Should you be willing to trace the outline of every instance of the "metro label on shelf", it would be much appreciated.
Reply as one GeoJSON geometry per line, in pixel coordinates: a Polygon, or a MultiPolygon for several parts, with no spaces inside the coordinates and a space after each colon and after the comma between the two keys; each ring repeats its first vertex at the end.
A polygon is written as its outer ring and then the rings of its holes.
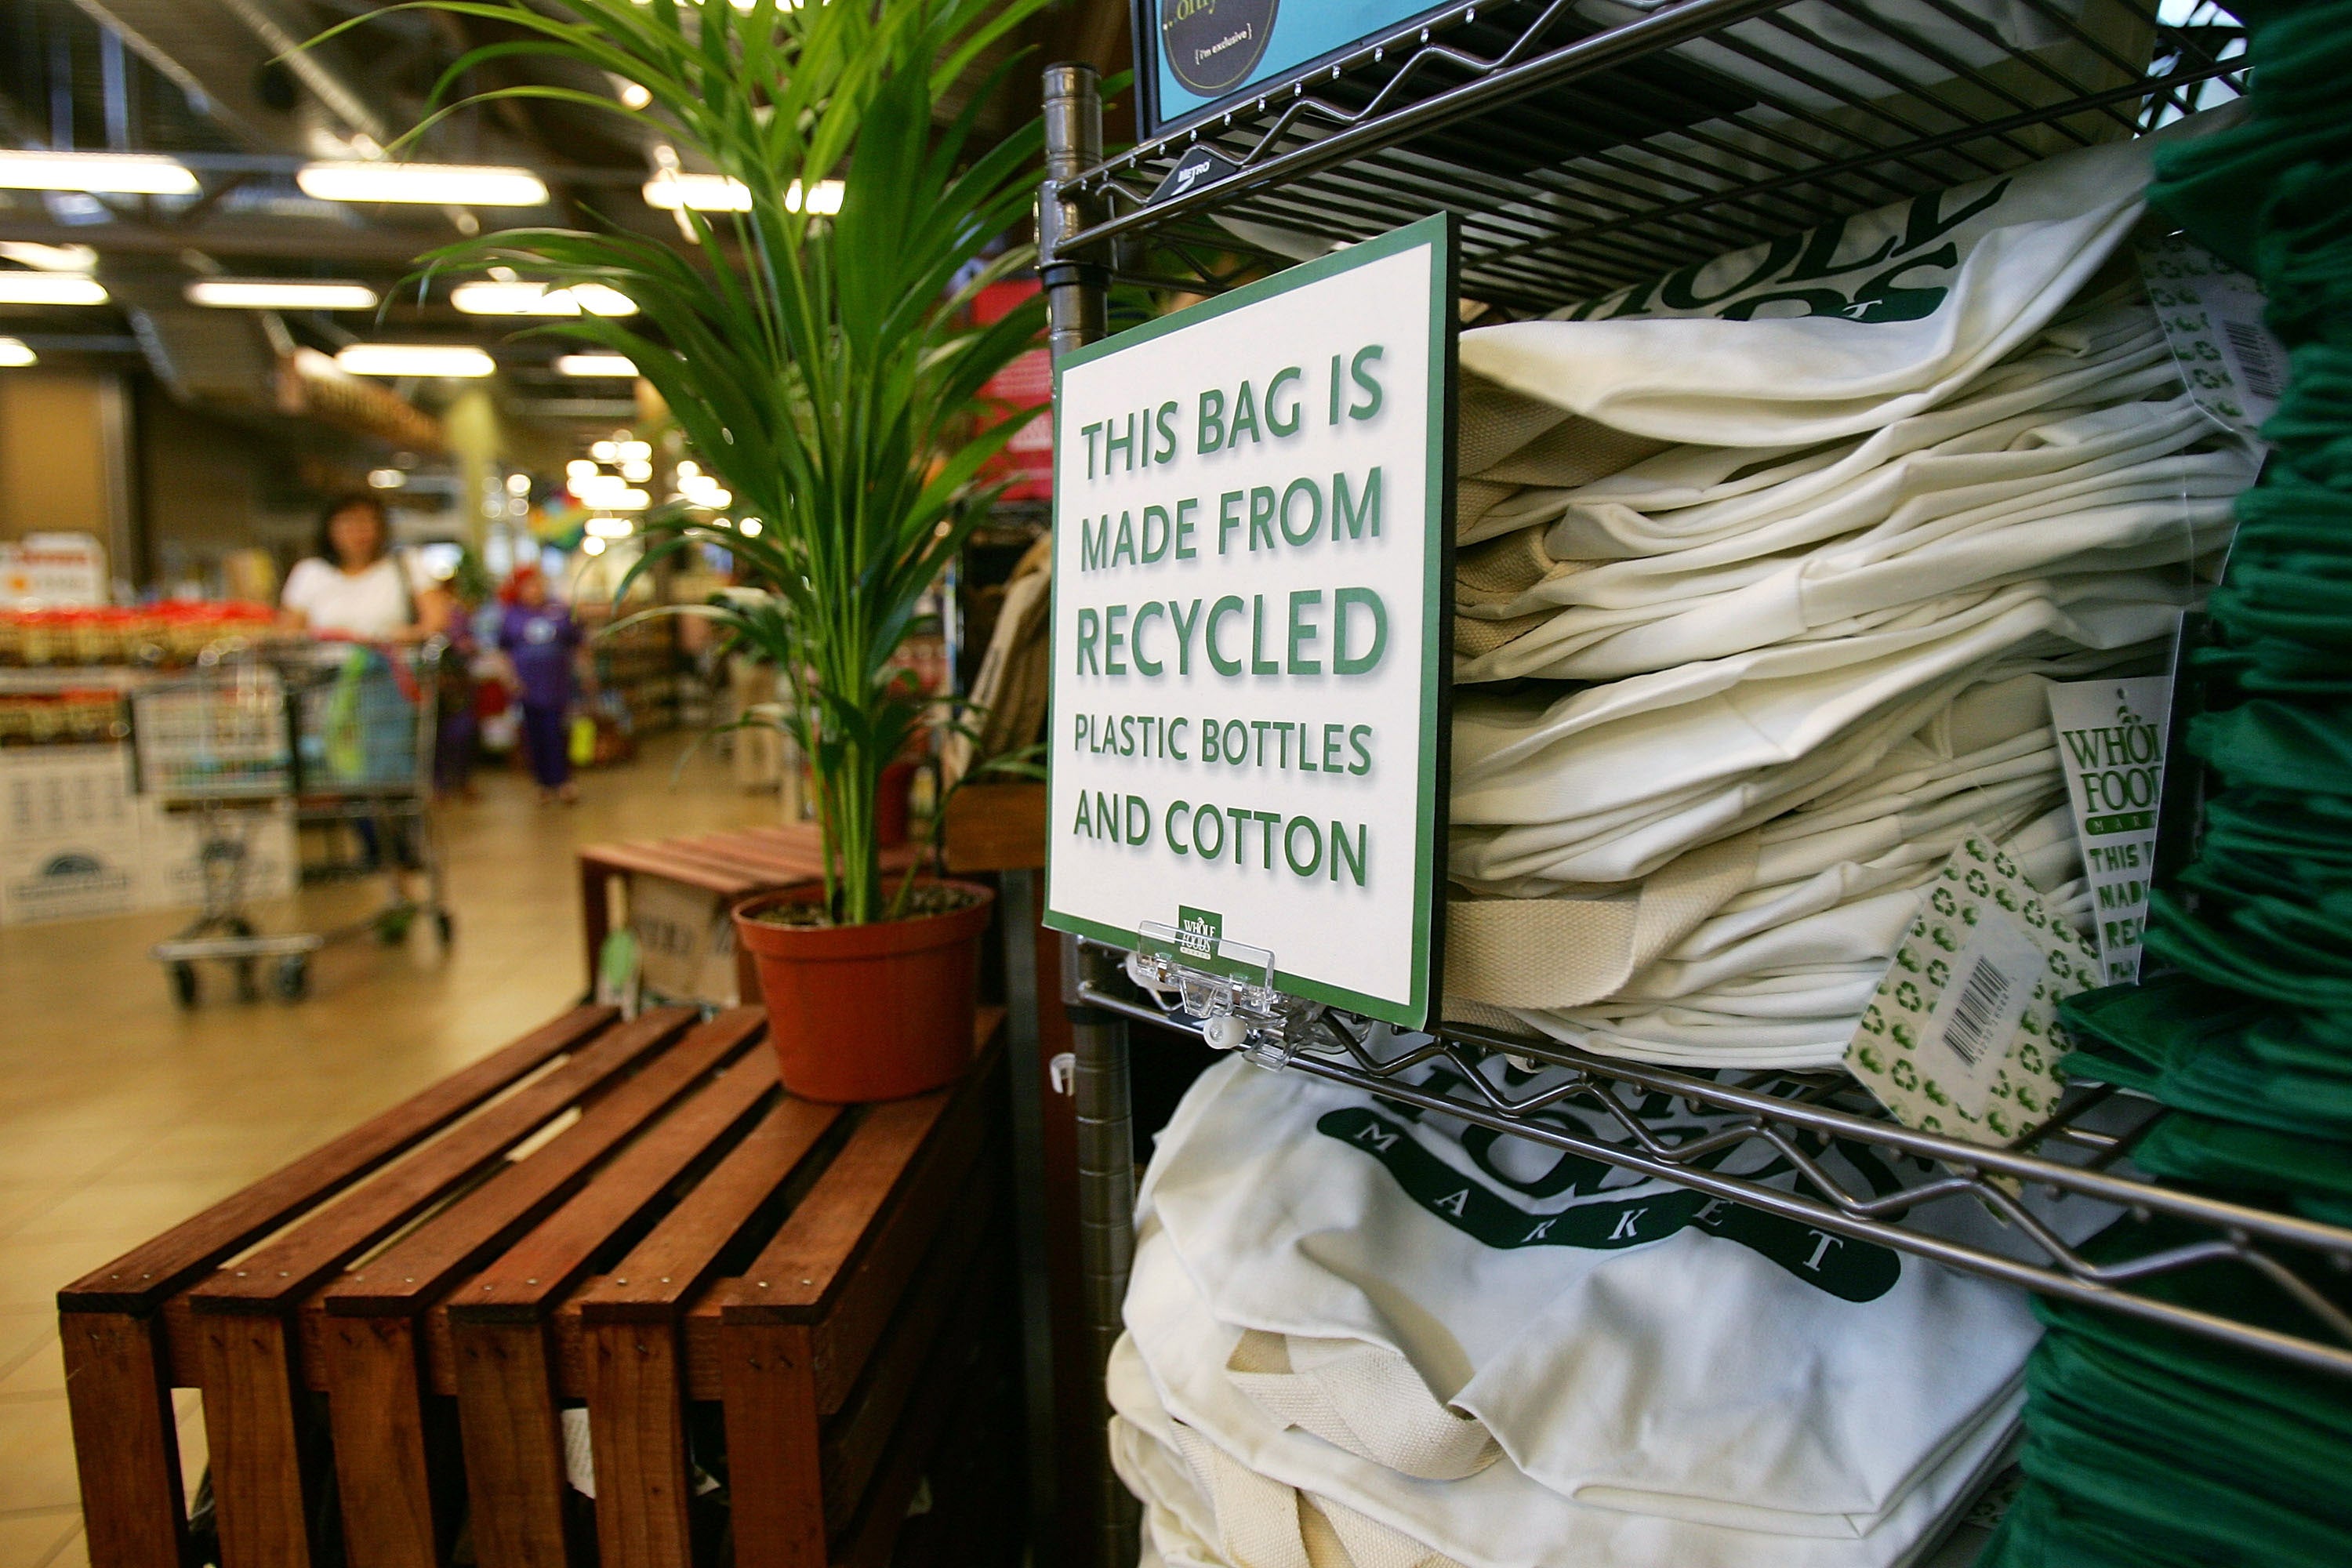
{"type": "Polygon", "coordinates": [[[1436,996],[1450,662],[1454,255],[1452,219],[1442,214],[1065,355],[1056,367],[1047,926],[1136,947],[1145,925],[1174,929],[1196,959],[1213,959],[1221,941],[1273,952],[1277,989],[1410,1026],[1427,1022],[1436,996]]]}

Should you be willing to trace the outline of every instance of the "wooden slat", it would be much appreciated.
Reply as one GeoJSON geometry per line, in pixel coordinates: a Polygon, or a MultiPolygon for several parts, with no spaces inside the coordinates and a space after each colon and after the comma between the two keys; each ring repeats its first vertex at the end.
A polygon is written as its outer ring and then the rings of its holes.
{"type": "Polygon", "coordinates": [[[1042,783],[967,784],[948,795],[943,845],[947,865],[952,873],[969,873],[1043,868],[1045,862],[1047,790],[1042,783]]]}
{"type": "MultiPolygon", "coordinates": [[[[739,1128],[764,1101],[780,1094],[772,1056],[755,1049],[719,1074],[717,1079],[645,1132],[572,1199],[493,1261],[449,1302],[457,1321],[533,1321],[584,1275],[594,1252],[639,1218],[686,1172],[739,1128]]],[[[755,1010],[725,1015],[750,1033],[762,1022],[755,1010]]]]}
{"type": "Polygon", "coordinates": [[[601,1568],[690,1568],[692,1552],[683,1375],[678,1332],[674,1321],[614,1321],[593,1322],[586,1327],[586,1396],[591,1420],[591,1446],[598,1485],[595,1509],[601,1568]]]}
{"type": "Polygon", "coordinates": [[[460,1321],[454,1323],[458,1404],[473,1545],[480,1568],[564,1568],[567,1562],[563,1501],[566,1479],[559,1418],[544,1325],[536,1321],[460,1321]]]}
{"type": "Polygon", "coordinates": [[[478,1267],[505,1241],[559,1203],[589,1170],[742,1047],[761,1026],[758,1014],[740,1008],[702,1026],[596,1103],[577,1121],[524,1159],[508,1167],[326,1290],[323,1304],[329,1316],[413,1313],[442,1294],[467,1269],[478,1267]]]}
{"type": "Polygon", "coordinates": [[[61,1315],[60,1329],[75,1455],[87,1529],[87,1549],[92,1568],[178,1568],[186,1556],[185,1510],[175,1420],[165,1367],[162,1321],[112,1312],[69,1312],[61,1315]]]}
{"type": "Polygon", "coordinates": [[[720,1254],[774,1193],[781,1189],[845,1111],[839,1107],[787,1100],[775,1106],[733,1151],[604,1278],[591,1282],[572,1300],[582,1320],[591,1323],[668,1320],[710,1279],[720,1254]]]}
{"type": "Polygon", "coordinates": [[[579,1048],[618,1017],[612,1008],[582,1006],[467,1068],[76,1281],[58,1293],[61,1311],[149,1311],[220,1262],[310,1209],[557,1056],[579,1048]]]}
{"type": "Polygon", "coordinates": [[[558,1068],[494,1105],[401,1165],[241,1260],[237,1268],[217,1273],[189,1292],[198,1312],[274,1311],[308,1294],[341,1267],[350,1257],[390,1234],[436,1201],[499,1160],[508,1150],[563,1109],[673,1040],[694,1018],[688,1008],[656,1009],[608,1033],[558,1068]]]}
{"type": "MultiPolygon", "coordinates": [[[[960,1290],[985,1241],[992,1258],[1007,1253],[1007,1238],[987,1223],[997,1198],[986,1182],[967,1183],[919,1272],[903,1293],[897,1313],[870,1358],[864,1375],[826,1425],[821,1450],[826,1518],[831,1530],[842,1528],[870,1480],[926,1359],[963,1292],[960,1290]]],[[[982,1272],[997,1272],[992,1262],[982,1272]]]]}
{"type": "Polygon", "coordinates": [[[655,845],[605,844],[584,847],[578,852],[581,862],[611,870],[656,875],[730,897],[759,887],[757,879],[720,872],[663,855],[655,845]]]}
{"type": "Polygon", "coordinates": [[[765,1321],[729,1326],[721,1338],[719,1370],[729,1460],[731,1521],[736,1547],[736,1568],[825,1568],[827,1559],[820,1467],[818,1422],[807,1328],[803,1324],[765,1321]]]}
{"type": "Polygon", "coordinates": [[[277,1568],[306,1568],[310,1561],[304,1483],[299,1463],[309,1396],[296,1379],[289,1327],[282,1319],[264,1316],[212,1317],[199,1320],[199,1363],[216,1521],[226,1564],[270,1564],[277,1568]]]}
{"type": "Polygon", "coordinates": [[[352,1568],[436,1568],[447,1523],[436,1511],[414,1321],[406,1317],[331,1318],[326,1325],[325,1357],[330,1391],[328,1404],[345,1547],[352,1568]]]}

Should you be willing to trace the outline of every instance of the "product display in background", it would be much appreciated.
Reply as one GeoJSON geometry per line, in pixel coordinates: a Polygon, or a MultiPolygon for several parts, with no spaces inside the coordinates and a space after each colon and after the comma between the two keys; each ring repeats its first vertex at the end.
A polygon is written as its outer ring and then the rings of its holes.
{"type": "MultiPolygon", "coordinates": [[[[2139,144],[2088,149],[1530,321],[1465,333],[1463,363],[1489,378],[1465,392],[1455,630],[1457,693],[1453,782],[1447,1016],[1644,1060],[1696,1067],[1826,1067],[1839,1062],[1918,908],[1922,888],[1971,829],[2012,857],[2053,915],[2122,947],[2131,917],[2106,921],[2081,859],[2049,694],[2085,679],[2129,680],[2168,669],[2180,615],[2219,568],[2255,458],[2197,401],[2121,241],[2137,219],[2149,152],[2139,144]],[[1825,258],[1917,253],[1902,294],[1849,312],[1784,284],[1785,248],[1825,258]]],[[[2219,114],[2167,132],[2179,142],[2231,120],[2219,114]]]]}
{"type": "MultiPolygon", "coordinates": [[[[1345,1539],[1368,1523],[1463,1564],[1889,1564],[1906,1562],[1998,1460],[2015,1415],[2018,1371],[2037,1333],[2021,1292],[1580,1158],[1381,1103],[1358,1092],[1234,1061],[1203,1075],[1161,1138],[1139,1200],[1142,1237],[1126,1313],[1136,1362],[1112,1377],[1131,1483],[1206,1542],[1238,1539],[1268,1484],[1297,1490],[1345,1539]],[[1188,1477],[1197,1498],[1189,1511],[1169,1477],[1188,1477]]],[[[1941,1204],[1920,1217],[1929,1228],[1999,1247],[2000,1227],[1970,1204],[1941,1204]]],[[[2074,1199],[2042,1206],[2044,1222],[2080,1240],[2113,1215],[2074,1199]]],[[[1606,1119],[1565,1102],[1551,1112],[1591,1136],[1610,1137],[1606,1119]]],[[[1822,1155],[1866,1177],[1878,1154],[1843,1147],[1822,1155]]],[[[1670,1136],[1704,1136],[1704,1118],[1669,1130],[1670,1136]]],[[[1514,1094],[1540,1089],[1540,1080],[1513,1074],[1514,1094]]]]}

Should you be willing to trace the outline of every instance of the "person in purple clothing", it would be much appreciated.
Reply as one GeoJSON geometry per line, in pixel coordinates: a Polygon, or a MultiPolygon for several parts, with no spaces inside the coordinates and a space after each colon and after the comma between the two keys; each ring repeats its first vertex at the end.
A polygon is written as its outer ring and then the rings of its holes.
{"type": "Polygon", "coordinates": [[[557,800],[569,804],[578,800],[577,788],[571,780],[566,725],[575,689],[575,668],[583,638],[567,606],[551,598],[544,576],[535,565],[525,564],[513,571],[500,595],[503,605],[498,644],[508,658],[511,685],[521,705],[523,739],[542,803],[557,800]]]}

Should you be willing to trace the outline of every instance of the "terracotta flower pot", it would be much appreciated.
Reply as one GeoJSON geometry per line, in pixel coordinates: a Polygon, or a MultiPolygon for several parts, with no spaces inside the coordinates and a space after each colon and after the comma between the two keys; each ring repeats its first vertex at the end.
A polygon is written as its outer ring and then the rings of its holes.
{"type": "Polygon", "coordinates": [[[964,882],[945,883],[973,897],[971,905],[944,914],[850,927],[792,927],[751,918],[763,910],[822,898],[822,884],[814,882],[748,898],[732,910],[737,940],[756,962],[784,1087],[799,1098],[831,1103],[861,1103],[909,1097],[953,1082],[972,1060],[979,943],[994,896],[990,889],[964,882]]]}

